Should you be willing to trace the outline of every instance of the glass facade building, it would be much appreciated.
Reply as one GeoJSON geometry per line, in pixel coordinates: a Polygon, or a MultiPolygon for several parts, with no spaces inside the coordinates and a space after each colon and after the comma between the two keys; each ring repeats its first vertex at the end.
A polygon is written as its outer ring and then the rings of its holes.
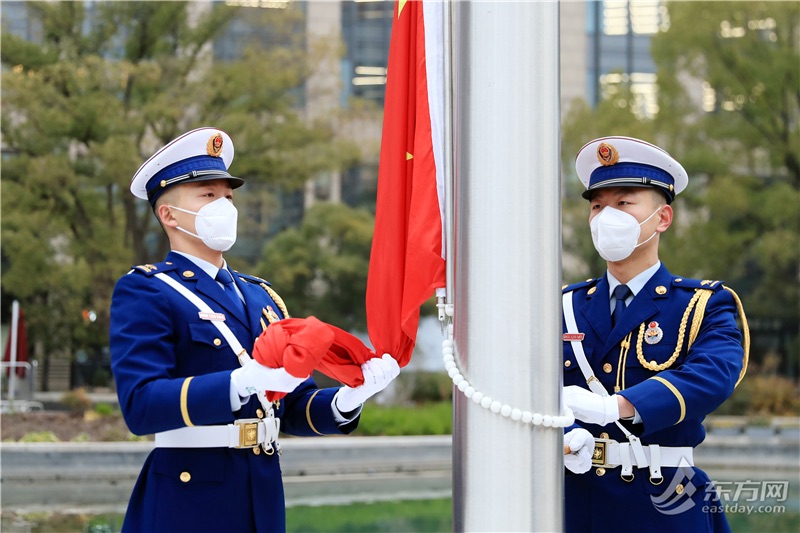
{"type": "Polygon", "coordinates": [[[635,113],[642,118],[651,117],[658,113],[656,72],[650,51],[652,35],[669,28],[669,18],[667,9],[662,0],[600,0],[587,3],[586,19],[588,78],[586,100],[594,106],[602,99],[614,95],[622,84],[627,86],[635,98],[635,113]]]}

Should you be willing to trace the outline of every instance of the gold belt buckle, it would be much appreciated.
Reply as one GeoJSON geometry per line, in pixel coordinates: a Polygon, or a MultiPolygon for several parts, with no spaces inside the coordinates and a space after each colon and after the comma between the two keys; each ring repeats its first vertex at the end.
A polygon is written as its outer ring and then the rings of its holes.
{"type": "Polygon", "coordinates": [[[594,449],[592,456],[592,466],[601,467],[606,467],[611,466],[606,464],[607,451],[607,447],[611,440],[609,439],[595,438],[595,442],[594,449]]]}
{"type": "Polygon", "coordinates": [[[234,448],[238,449],[243,449],[254,448],[258,446],[258,427],[262,420],[256,418],[250,419],[239,419],[234,422],[239,428],[239,445],[234,448]]]}

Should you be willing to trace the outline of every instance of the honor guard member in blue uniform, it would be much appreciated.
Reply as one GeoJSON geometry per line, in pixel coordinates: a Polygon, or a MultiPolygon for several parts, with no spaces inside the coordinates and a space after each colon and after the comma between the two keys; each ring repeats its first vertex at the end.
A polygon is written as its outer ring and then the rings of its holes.
{"type": "Polygon", "coordinates": [[[672,201],[689,183],[685,169],[665,151],[641,140],[624,137],[605,137],[588,142],[577,155],[577,174],[587,189],[582,196],[590,202],[589,223],[595,248],[608,263],[605,275],[563,288],[564,332],[564,402],[575,412],[576,424],[565,434],[566,498],[566,531],[571,532],[691,532],[730,531],[707,475],[694,466],[693,449],[704,440],[703,418],[725,401],[745,374],[749,344],[746,320],[738,296],[720,281],[690,279],[671,274],[659,259],[659,236],[673,224],[672,201]],[[742,331],[737,326],[737,315],[742,319],[742,331]]]}
{"type": "Polygon", "coordinates": [[[162,263],[137,266],[119,280],[112,296],[110,336],[113,369],[120,405],[128,427],[136,435],[155,434],[155,448],[147,459],[132,494],[123,526],[124,532],[171,533],[285,531],[285,509],[279,457],[278,430],[297,436],[350,433],[357,427],[362,402],[384,388],[400,371],[392,357],[375,358],[362,365],[366,383],[360,387],[318,389],[311,378],[295,378],[282,368],[267,368],[249,357],[256,339],[271,323],[288,316],[284,303],[265,280],[230,270],[222,255],[236,239],[237,211],[233,204],[233,193],[244,181],[227,173],[235,152],[228,134],[215,128],[200,128],[175,139],[145,162],[132,178],[131,193],[148,201],[170,240],[171,251],[162,263]],[[271,404],[264,397],[265,390],[289,393],[281,400],[271,404]]]}

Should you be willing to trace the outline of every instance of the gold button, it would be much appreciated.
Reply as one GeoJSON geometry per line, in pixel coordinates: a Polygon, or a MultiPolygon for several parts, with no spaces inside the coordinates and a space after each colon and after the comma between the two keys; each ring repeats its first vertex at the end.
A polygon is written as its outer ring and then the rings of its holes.
{"type": "Polygon", "coordinates": [[[254,455],[259,455],[261,452],[261,448],[257,446],[257,447],[252,448],[254,455]]]}
{"type": "Polygon", "coordinates": [[[565,368],[566,367],[570,367],[571,366],[571,362],[570,360],[566,360],[564,363],[565,368]]]}
{"type": "Polygon", "coordinates": [[[651,366],[657,366],[658,364],[655,360],[651,360],[650,363],[651,366]]]}
{"type": "Polygon", "coordinates": [[[667,289],[663,286],[658,286],[657,288],[656,286],[655,292],[660,295],[664,295],[667,291],[667,289]]]}
{"type": "Polygon", "coordinates": [[[608,374],[609,372],[610,374],[613,370],[613,368],[611,364],[609,363],[605,363],[603,366],[603,371],[608,374]]]}
{"type": "Polygon", "coordinates": [[[607,439],[609,438],[609,434],[605,432],[603,432],[600,434],[600,438],[603,439],[607,439]]]}
{"type": "Polygon", "coordinates": [[[191,474],[188,472],[185,471],[180,474],[180,480],[185,483],[189,482],[191,479],[191,474]]]}
{"type": "Polygon", "coordinates": [[[592,287],[588,290],[587,294],[590,295],[594,294],[596,292],[597,288],[596,287],[592,287]]]}
{"type": "Polygon", "coordinates": [[[264,412],[261,408],[257,409],[256,414],[258,418],[263,418],[264,416],[264,412]]]}
{"type": "Polygon", "coordinates": [[[683,281],[683,279],[681,278],[676,278],[674,281],[679,283],[683,281]]]}
{"type": "Polygon", "coordinates": [[[678,484],[675,490],[678,495],[682,494],[684,491],[684,487],[682,484],[678,484]]]}
{"type": "Polygon", "coordinates": [[[604,476],[606,472],[605,468],[601,467],[598,467],[596,470],[596,475],[599,476],[604,476]]]}
{"type": "Polygon", "coordinates": [[[584,281],[588,282],[591,282],[592,280],[592,278],[587,279],[584,281]]]}
{"type": "Polygon", "coordinates": [[[194,275],[193,271],[187,270],[183,272],[183,276],[189,278],[193,277],[194,275]]]}
{"type": "Polygon", "coordinates": [[[213,344],[216,346],[220,346],[222,341],[218,338],[216,338],[213,340],[213,344]]]}
{"type": "Polygon", "coordinates": [[[165,188],[167,184],[166,180],[161,180],[160,185],[163,189],[164,186],[165,188]]]}

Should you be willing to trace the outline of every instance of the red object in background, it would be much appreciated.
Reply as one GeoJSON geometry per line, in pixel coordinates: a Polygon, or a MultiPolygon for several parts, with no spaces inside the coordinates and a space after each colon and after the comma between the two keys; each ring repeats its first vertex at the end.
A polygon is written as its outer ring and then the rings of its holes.
{"type": "MultiPolygon", "coordinates": [[[[20,308],[17,326],[17,351],[16,362],[27,362],[29,359],[27,336],[23,309],[20,308]]],[[[9,332],[4,353],[3,362],[11,362],[11,342],[13,333],[10,329],[9,332]]],[[[26,375],[26,367],[16,367],[16,376],[23,379],[26,375]]],[[[6,377],[10,376],[10,367],[6,371],[6,377]]]]}
{"type": "Polygon", "coordinates": [[[439,204],[426,68],[425,27],[422,1],[396,1],[390,44],[379,168],[375,226],[370,258],[366,298],[367,324],[370,338],[377,354],[390,353],[402,367],[409,363],[416,340],[421,305],[432,296],[436,288],[445,287],[445,263],[442,257],[442,217],[439,204]]]}
{"type": "MultiPolygon", "coordinates": [[[[270,325],[257,339],[253,349],[253,358],[259,363],[272,368],[284,367],[288,373],[296,377],[306,377],[316,370],[353,388],[363,383],[363,374],[360,366],[376,354],[366,346],[356,337],[336,327],[310,316],[306,318],[292,318],[281,320],[270,325]]],[[[267,391],[267,400],[274,401],[282,398],[287,394],[282,392],[267,391]]]]}

